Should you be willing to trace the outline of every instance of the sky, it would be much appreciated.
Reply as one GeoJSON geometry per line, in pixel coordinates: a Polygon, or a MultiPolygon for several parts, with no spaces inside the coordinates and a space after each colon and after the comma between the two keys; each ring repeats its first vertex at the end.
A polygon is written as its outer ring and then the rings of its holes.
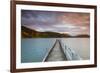
{"type": "Polygon", "coordinates": [[[69,34],[73,36],[85,34],[88,34],[89,36],[90,28],[90,14],[88,13],[84,13],[68,12],[59,12],[55,11],[57,12],[53,11],[44,11],[28,10],[21,10],[21,25],[34,30],[41,32],[51,31],[52,32],[57,32],[63,34],[69,34]]]}

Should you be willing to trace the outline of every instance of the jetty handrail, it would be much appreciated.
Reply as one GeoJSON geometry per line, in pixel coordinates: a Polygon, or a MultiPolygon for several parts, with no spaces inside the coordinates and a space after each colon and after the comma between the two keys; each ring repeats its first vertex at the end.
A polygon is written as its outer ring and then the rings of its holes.
{"type": "Polygon", "coordinates": [[[57,40],[56,40],[52,48],[49,49],[42,61],[42,62],[46,61],[47,58],[52,50],[56,44],[57,40]]]}
{"type": "Polygon", "coordinates": [[[62,50],[63,49],[67,59],[70,60],[81,60],[82,58],[78,55],[80,54],[76,53],[76,51],[74,49],[70,48],[67,46],[65,45],[67,44],[65,44],[60,40],[62,46],[62,50]]]}
{"type": "Polygon", "coordinates": [[[60,47],[66,59],[67,61],[67,59],[66,55],[62,46],[62,41],[61,43],[59,38],[58,42],[59,40],[60,47]]]}

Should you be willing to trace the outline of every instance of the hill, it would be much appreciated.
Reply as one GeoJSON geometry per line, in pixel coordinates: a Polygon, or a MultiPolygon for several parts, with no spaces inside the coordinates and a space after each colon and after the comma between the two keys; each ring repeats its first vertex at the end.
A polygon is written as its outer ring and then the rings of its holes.
{"type": "Polygon", "coordinates": [[[48,31],[44,32],[39,32],[35,30],[27,28],[28,27],[22,26],[21,27],[21,34],[22,38],[57,38],[66,37],[70,37],[70,35],[68,34],[62,34],[55,32],[48,31]]]}
{"type": "Polygon", "coordinates": [[[91,37],[87,34],[82,34],[84,35],[78,35],[75,37],[91,37]]]}

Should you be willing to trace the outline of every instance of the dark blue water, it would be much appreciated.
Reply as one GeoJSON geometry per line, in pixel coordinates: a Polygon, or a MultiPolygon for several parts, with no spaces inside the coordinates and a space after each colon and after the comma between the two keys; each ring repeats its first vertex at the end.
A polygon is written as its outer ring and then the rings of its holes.
{"type": "Polygon", "coordinates": [[[53,44],[54,46],[55,40],[56,39],[49,38],[45,39],[47,38],[44,39],[44,38],[33,39],[32,37],[32,39],[28,38],[30,39],[26,38],[24,39],[22,39],[21,42],[21,62],[24,63],[37,62],[42,62],[43,59],[48,50],[48,49],[52,48],[53,44]]]}

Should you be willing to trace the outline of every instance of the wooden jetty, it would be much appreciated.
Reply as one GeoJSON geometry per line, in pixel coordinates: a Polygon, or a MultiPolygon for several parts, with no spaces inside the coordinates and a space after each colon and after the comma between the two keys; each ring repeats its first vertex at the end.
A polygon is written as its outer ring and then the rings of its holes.
{"type": "Polygon", "coordinates": [[[55,43],[51,49],[50,48],[43,60],[43,62],[46,61],[63,61],[67,60],[66,56],[63,49],[61,45],[61,43],[59,39],[57,39],[55,43]]]}

